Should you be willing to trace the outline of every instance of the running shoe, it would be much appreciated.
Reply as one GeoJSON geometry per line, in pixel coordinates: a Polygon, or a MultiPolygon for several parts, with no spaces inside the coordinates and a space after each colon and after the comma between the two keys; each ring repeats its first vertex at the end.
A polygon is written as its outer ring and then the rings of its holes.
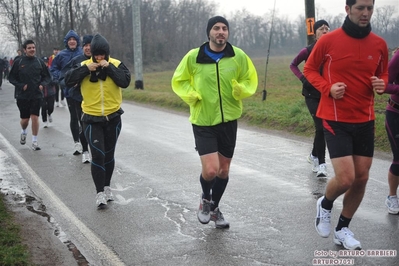
{"type": "Polygon", "coordinates": [[[106,196],[104,192],[99,192],[98,194],[97,192],[96,199],[96,204],[98,208],[101,208],[107,205],[107,203],[106,196]]]}
{"type": "Polygon", "coordinates": [[[44,122],[44,126],[42,127],[47,128],[48,128],[48,122],[46,122],[48,121],[44,122]]]}
{"type": "Polygon", "coordinates": [[[74,151],[73,155],[78,155],[82,153],[82,148],[83,150],[81,143],[79,142],[75,142],[74,147],[74,151]]]}
{"type": "Polygon", "coordinates": [[[26,143],[26,138],[27,134],[25,133],[21,133],[20,139],[20,143],[21,145],[25,145],[26,143]]]}
{"type": "Polygon", "coordinates": [[[352,231],[347,227],[343,227],[341,230],[337,231],[334,228],[334,243],[337,245],[341,245],[350,250],[361,250],[361,245],[359,241],[354,238],[354,235],[352,231]]]}
{"type": "Polygon", "coordinates": [[[386,199],[385,204],[388,209],[388,213],[393,214],[399,214],[399,204],[397,196],[396,195],[394,196],[388,196],[386,199]]]}
{"type": "Polygon", "coordinates": [[[197,217],[200,223],[204,224],[208,224],[211,218],[211,213],[210,215],[211,209],[211,202],[205,199],[201,199],[199,207],[197,214],[197,217]]]}
{"type": "Polygon", "coordinates": [[[215,222],[215,224],[216,228],[220,228],[221,229],[225,228],[229,228],[229,222],[226,220],[225,220],[223,215],[218,206],[214,211],[211,211],[211,216],[210,220],[214,222],[215,222]]]}
{"type": "Polygon", "coordinates": [[[41,148],[39,146],[37,141],[33,141],[32,144],[32,150],[37,151],[37,150],[41,150],[41,148]]]}
{"type": "Polygon", "coordinates": [[[307,161],[311,164],[312,164],[312,171],[316,173],[317,171],[318,173],[319,167],[319,162],[318,158],[314,156],[310,153],[307,157],[307,161]]]}
{"type": "Polygon", "coordinates": [[[49,123],[52,123],[53,121],[53,119],[51,115],[48,115],[48,119],[49,123]]]}
{"type": "Polygon", "coordinates": [[[319,168],[316,175],[318,177],[327,177],[327,168],[325,163],[322,164],[321,165],[320,163],[319,168]]]}
{"type": "Polygon", "coordinates": [[[85,164],[90,163],[91,161],[90,155],[88,151],[86,151],[82,153],[82,163],[85,164]]]}
{"type": "Polygon", "coordinates": [[[104,189],[105,197],[107,202],[110,201],[114,201],[114,199],[112,191],[110,187],[111,186],[105,186],[104,189]]]}
{"type": "Polygon", "coordinates": [[[324,196],[323,196],[318,199],[317,204],[317,213],[315,221],[315,226],[316,230],[320,236],[326,238],[330,235],[331,229],[331,210],[329,210],[322,208],[321,203],[324,198],[324,196]]]}

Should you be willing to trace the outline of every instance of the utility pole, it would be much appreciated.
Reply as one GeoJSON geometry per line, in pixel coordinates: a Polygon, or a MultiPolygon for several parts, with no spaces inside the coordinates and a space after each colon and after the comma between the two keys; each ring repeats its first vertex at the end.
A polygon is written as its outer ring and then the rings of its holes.
{"type": "Polygon", "coordinates": [[[315,21],[315,7],[314,0],[305,0],[305,20],[307,31],[307,44],[309,45],[313,43],[314,41],[314,37],[315,33],[313,28],[315,21]]]}
{"type": "Polygon", "coordinates": [[[132,4],[132,8],[133,34],[133,44],[134,60],[135,82],[135,89],[144,89],[143,78],[143,73],[142,68],[143,68],[142,58],[142,54],[141,31],[141,27],[140,10],[141,0],[133,0],[132,4]]]}

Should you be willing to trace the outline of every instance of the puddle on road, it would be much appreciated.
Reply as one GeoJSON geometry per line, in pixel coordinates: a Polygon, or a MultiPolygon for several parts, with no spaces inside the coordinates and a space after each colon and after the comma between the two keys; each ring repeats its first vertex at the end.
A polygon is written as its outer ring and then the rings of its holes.
{"type": "Polygon", "coordinates": [[[24,205],[31,212],[46,218],[48,222],[54,230],[54,235],[66,246],[73,256],[79,266],[89,266],[90,264],[79,250],[67,237],[53,217],[50,216],[46,211],[46,206],[36,197],[30,195],[34,194],[30,189],[26,182],[22,177],[17,167],[13,164],[11,162],[10,158],[0,150],[0,167],[3,171],[0,171],[0,192],[6,196],[5,198],[9,204],[24,205]]]}

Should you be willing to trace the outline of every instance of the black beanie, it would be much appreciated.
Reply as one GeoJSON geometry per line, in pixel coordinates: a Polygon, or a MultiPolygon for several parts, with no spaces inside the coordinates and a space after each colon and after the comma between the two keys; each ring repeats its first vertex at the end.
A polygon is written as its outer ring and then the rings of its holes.
{"type": "Polygon", "coordinates": [[[313,27],[314,31],[314,35],[315,34],[317,29],[321,27],[323,25],[325,25],[329,27],[329,23],[328,25],[327,21],[323,20],[319,20],[317,21],[316,21],[313,27]]]}
{"type": "Polygon", "coordinates": [[[91,35],[84,35],[83,38],[82,43],[82,47],[83,47],[87,44],[91,43],[91,42],[93,38],[93,36],[91,35]]]}
{"type": "Polygon", "coordinates": [[[209,39],[209,35],[210,31],[215,24],[219,22],[224,23],[227,27],[229,30],[229,24],[227,20],[223,17],[219,16],[216,16],[209,19],[208,22],[206,30],[206,32],[209,39]]]}

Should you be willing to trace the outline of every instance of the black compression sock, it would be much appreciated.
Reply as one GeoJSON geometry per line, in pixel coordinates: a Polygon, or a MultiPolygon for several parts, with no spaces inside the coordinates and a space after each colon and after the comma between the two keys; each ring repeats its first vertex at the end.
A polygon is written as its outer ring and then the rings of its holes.
{"type": "Polygon", "coordinates": [[[202,197],[205,199],[207,199],[209,202],[211,199],[211,190],[215,182],[215,179],[214,179],[210,181],[205,180],[202,176],[202,173],[200,176],[200,181],[203,193],[202,197]]]}
{"type": "Polygon", "coordinates": [[[338,225],[337,223],[336,231],[338,231],[340,230],[344,227],[349,227],[349,224],[351,220],[351,218],[347,218],[345,217],[341,214],[339,218],[338,225]]]}
{"type": "Polygon", "coordinates": [[[213,186],[212,191],[212,199],[213,203],[211,209],[212,211],[219,206],[219,203],[223,195],[227,185],[229,178],[228,177],[224,179],[217,177],[214,179],[216,180],[213,186]]]}
{"type": "Polygon", "coordinates": [[[330,210],[333,208],[333,202],[335,201],[332,201],[326,198],[326,196],[324,196],[324,198],[321,203],[321,206],[323,209],[330,210]]]}

